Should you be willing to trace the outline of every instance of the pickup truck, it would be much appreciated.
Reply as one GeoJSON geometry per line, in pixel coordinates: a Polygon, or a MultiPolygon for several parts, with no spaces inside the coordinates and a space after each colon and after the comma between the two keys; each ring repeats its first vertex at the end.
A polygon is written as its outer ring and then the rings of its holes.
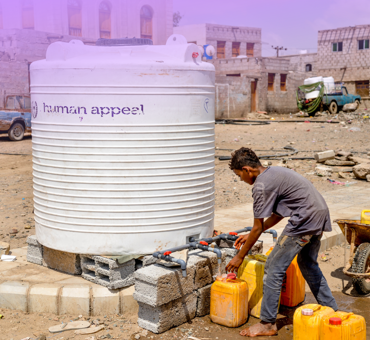
{"type": "Polygon", "coordinates": [[[25,132],[31,132],[31,112],[30,97],[26,95],[9,95],[5,97],[4,105],[4,109],[0,109],[0,133],[8,133],[9,140],[15,141],[19,141],[23,139],[25,132]]]}
{"type": "Polygon", "coordinates": [[[357,95],[349,94],[347,89],[345,86],[341,86],[340,91],[331,93],[329,94],[324,93],[322,100],[322,105],[323,103],[324,108],[327,108],[331,114],[335,114],[340,110],[342,109],[345,104],[357,103],[357,109],[361,101],[361,96],[357,95]]]}

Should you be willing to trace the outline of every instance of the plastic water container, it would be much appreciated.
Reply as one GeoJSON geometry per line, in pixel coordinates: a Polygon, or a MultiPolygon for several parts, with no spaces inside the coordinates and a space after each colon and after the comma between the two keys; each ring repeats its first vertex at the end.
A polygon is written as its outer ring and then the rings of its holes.
{"type": "Polygon", "coordinates": [[[218,277],[211,287],[210,317],[213,322],[228,327],[239,327],[247,321],[248,317],[248,287],[247,283],[236,278],[236,274],[231,273],[224,277],[218,277]]]}
{"type": "Polygon", "coordinates": [[[340,312],[337,312],[325,317],[322,322],[320,334],[320,340],[366,340],[366,323],[364,317],[352,313],[340,312]]]}
{"type": "Polygon", "coordinates": [[[361,214],[361,223],[364,224],[370,225],[370,210],[363,210],[361,214]]]}
{"type": "MultiPolygon", "coordinates": [[[[296,309],[293,319],[293,340],[317,340],[321,339],[320,334],[320,329],[323,319],[327,316],[333,315],[334,311],[332,308],[323,306],[316,304],[307,304],[296,309]]],[[[335,339],[339,340],[340,338],[335,339]]]]}
{"type": "MultiPolygon", "coordinates": [[[[298,305],[304,301],[305,297],[305,281],[298,265],[297,256],[296,256],[287,270],[284,279],[281,292],[281,305],[289,307],[294,307],[298,305]]],[[[266,254],[267,256],[272,252],[273,247],[272,246],[266,254]]]]}
{"type": "MultiPolygon", "coordinates": [[[[323,77],[312,77],[304,80],[304,85],[308,85],[320,82],[323,82],[323,77]]],[[[316,98],[319,96],[320,92],[320,88],[319,87],[314,91],[306,94],[305,97],[307,100],[316,98]]]]}
{"type": "Polygon", "coordinates": [[[333,77],[323,77],[323,80],[325,88],[325,93],[329,94],[335,92],[335,82],[333,77]]]}
{"type": "Polygon", "coordinates": [[[263,297],[263,280],[265,264],[267,257],[266,255],[250,255],[244,259],[244,260],[238,271],[238,278],[244,281],[248,284],[249,292],[249,298],[248,302],[249,308],[249,314],[255,317],[260,317],[262,297],[263,297]]]}

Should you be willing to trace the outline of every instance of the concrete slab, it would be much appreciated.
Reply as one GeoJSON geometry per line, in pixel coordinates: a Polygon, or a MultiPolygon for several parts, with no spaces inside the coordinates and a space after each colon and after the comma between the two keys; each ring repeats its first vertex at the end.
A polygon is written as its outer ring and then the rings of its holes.
{"type": "Polygon", "coordinates": [[[93,316],[119,314],[120,312],[120,300],[119,291],[115,291],[109,290],[104,287],[99,286],[92,288],[92,306],[93,316]]]}
{"type": "Polygon", "coordinates": [[[90,316],[90,291],[91,287],[88,285],[69,285],[63,287],[60,297],[60,307],[59,314],[61,315],[66,314],[90,316]]]}
{"type": "Polygon", "coordinates": [[[120,290],[120,308],[121,314],[125,314],[136,315],[138,312],[139,307],[138,302],[134,299],[133,295],[135,291],[135,286],[130,286],[132,287],[125,288],[120,290]]]}
{"type": "Polygon", "coordinates": [[[27,297],[30,284],[27,282],[8,281],[1,284],[0,287],[0,307],[15,310],[20,310],[24,312],[28,312],[28,304],[27,297]]]}
{"type": "Polygon", "coordinates": [[[31,313],[49,313],[58,314],[58,303],[59,293],[62,288],[60,285],[54,284],[36,284],[30,288],[29,292],[28,301],[28,311],[31,313]]]}

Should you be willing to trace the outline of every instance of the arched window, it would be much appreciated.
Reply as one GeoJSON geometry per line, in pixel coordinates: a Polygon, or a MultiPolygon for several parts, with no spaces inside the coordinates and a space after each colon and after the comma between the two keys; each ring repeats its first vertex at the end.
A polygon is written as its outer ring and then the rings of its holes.
{"type": "Polygon", "coordinates": [[[152,9],[148,6],[143,6],[141,9],[140,14],[141,34],[141,38],[153,39],[153,13],[152,9]]]}
{"type": "Polygon", "coordinates": [[[312,65],[310,64],[306,64],[306,70],[305,68],[306,72],[311,72],[312,70],[312,65]]]}
{"type": "Polygon", "coordinates": [[[69,35],[76,36],[82,36],[82,22],[81,5],[80,1],[76,0],[68,0],[68,10],[69,30],[69,35]]]}
{"type": "Polygon", "coordinates": [[[22,13],[22,25],[23,29],[34,29],[34,13],[33,4],[32,0],[25,0],[24,2],[23,0],[22,13]]]}
{"type": "Polygon", "coordinates": [[[99,10],[99,20],[100,38],[104,38],[109,39],[111,38],[111,9],[108,3],[103,1],[100,5],[99,10]]]}

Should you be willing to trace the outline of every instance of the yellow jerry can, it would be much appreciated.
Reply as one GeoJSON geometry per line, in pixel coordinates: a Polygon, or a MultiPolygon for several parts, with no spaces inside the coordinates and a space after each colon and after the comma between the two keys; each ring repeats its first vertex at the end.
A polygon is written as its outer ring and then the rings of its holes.
{"type": "Polygon", "coordinates": [[[236,278],[236,274],[230,272],[226,278],[218,277],[211,287],[210,318],[213,322],[228,327],[239,327],[247,321],[248,317],[248,285],[243,281],[236,278]]]}
{"type": "Polygon", "coordinates": [[[333,308],[323,306],[316,304],[307,304],[296,309],[293,319],[293,340],[317,340],[321,339],[320,334],[320,330],[321,324],[324,318],[333,314],[334,312],[333,308]]]}
{"type": "Polygon", "coordinates": [[[366,224],[370,225],[370,210],[363,210],[361,214],[361,222],[362,224],[366,224]]]}

